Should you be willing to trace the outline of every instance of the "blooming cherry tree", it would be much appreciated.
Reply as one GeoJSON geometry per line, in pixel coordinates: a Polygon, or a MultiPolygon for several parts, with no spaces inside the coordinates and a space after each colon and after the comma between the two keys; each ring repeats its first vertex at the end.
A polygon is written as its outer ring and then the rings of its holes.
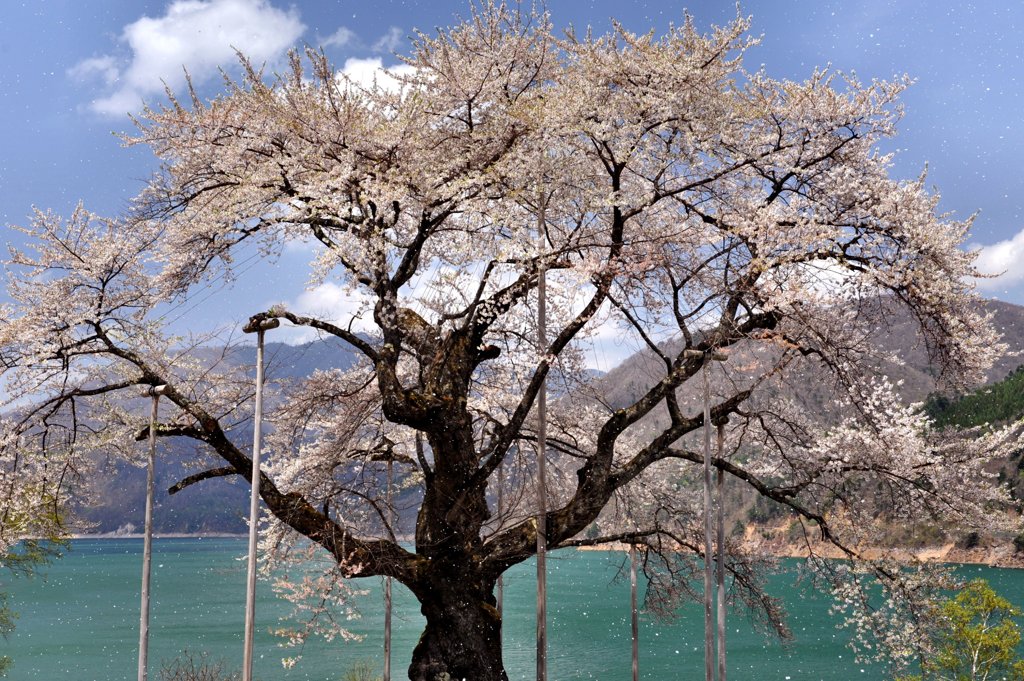
{"type": "MultiPolygon", "coordinates": [[[[81,209],[66,220],[40,212],[26,230],[30,244],[7,261],[10,304],[0,330],[7,394],[21,396],[5,436],[8,475],[49,499],[62,497],[73,480],[90,476],[84,452],[127,448],[140,429],[139,386],[168,385],[158,436],[192,439],[204,445],[200,471],[178,487],[226,474],[251,479],[252,463],[235,426],[248,417],[251,388],[244,372],[198,362],[187,350],[201,340],[170,337],[159,311],[233,271],[237,250],[252,241],[270,258],[297,239],[317,243],[309,281],[344,287],[362,306],[360,323],[317,318],[278,306],[252,315],[310,328],[346,344],[360,358],[350,369],[316,373],[273,400],[270,461],[259,485],[270,525],[263,547],[272,565],[310,550],[328,558],[323,574],[279,578],[279,588],[298,602],[318,601],[310,623],[287,632],[297,640],[314,631],[345,634],[326,607],[350,592],[341,580],[384,575],[402,582],[419,600],[427,624],[409,665],[410,679],[505,679],[494,588],[499,575],[536,552],[531,471],[539,455],[555,467],[545,534],[551,550],[616,539],[642,545],[652,582],[650,604],[670,607],[701,558],[700,505],[691,481],[702,464],[701,353],[725,352],[731,361],[711,370],[713,422],[728,420],[728,455],[711,462],[734,482],[790,509],[805,526],[856,560],[872,524],[883,514],[984,528],[1010,520],[1003,493],[987,482],[985,465],[1007,442],[1006,432],[966,440],[935,431],[878,377],[871,330],[901,310],[913,316],[942,381],[957,387],[979,380],[1001,348],[968,283],[972,256],[961,248],[970,225],[939,214],[923,179],[895,181],[877,142],[894,133],[904,81],[861,83],[851,77],[818,70],[799,83],[743,69],[747,19],[700,34],[689,19],[665,34],[556,35],[547,16],[485,2],[461,25],[417,37],[403,70],[369,85],[349,80],[316,52],[292,56],[291,71],[271,78],[253,68],[213,101],[177,99],[144,111],[128,144],[150,146],[162,168],[124,217],[106,221],[81,209]],[[584,368],[584,352],[610,324],[644,344],[654,369],[649,381],[614,405],[584,368]],[[381,472],[389,460],[417,503],[415,527],[400,527],[386,501],[381,472]],[[537,453],[534,406],[545,380],[559,387],[551,408],[549,451],[537,453]],[[826,415],[807,410],[792,386],[808,379],[836,406],[826,415]],[[542,271],[551,290],[547,340],[538,347],[535,322],[542,271]],[[35,471],[49,461],[69,473],[58,478],[35,471]]],[[[780,628],[780,605],[762,593],[755,559],[730,543],[728,561],[738,595],[780,628]]],[[[887,585],[895,613],[919,613],[924,591],[883,560],[870,571],[887,585]]],[[[853,609],[852,579],[820,562],[821,570],[853,609]]],[[[864,627],[885,635],[881,622],[849,611],[864,627]]]]}

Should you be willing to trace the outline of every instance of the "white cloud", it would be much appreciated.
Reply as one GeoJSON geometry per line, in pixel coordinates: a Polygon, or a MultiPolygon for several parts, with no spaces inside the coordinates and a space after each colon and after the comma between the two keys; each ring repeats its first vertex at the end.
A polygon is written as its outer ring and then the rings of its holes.
{"type": "Polygon", "coordinates": [[[306,30],[295,9],[283,10],[273,7],[268,0],[176,0],[168,6],[165,15],[155,18],[145,16],[123,28],[121,39],[131,50],[131,61],[125,64],[108,55],[86,59],[69,70],[70,77],[81,78],[97,74],[103,78],[108,91],[90,103],[90,108],[101,114],[121,115],[139,108],[143,98],[163,92],[164,83],[179,91],[185,84],[184,69],[188,71],[197,85],[218,74],[218,67],[229,67],[236,61],[235,50],[240,51],[257,64],[278,59],[306,30]]]}
{"type": "Polygon", "coordinates": [[[599,322],[593,332],[592,336],[582,341],[585,368],[606,372],[614,368],[633,355],[641,351],[646,347],[633,328],[628,326],[623,322],[614,318],[610,318],[599,322]]]}
{"type": "Polygon", "coordinates": [[[344,26],[340,26],[334,33],[327,37],[318,39],[322,47],[344,47],[354,45],[358,43],[358,39],[354,31],[344,26]]]}
{"type": "MultiPolygon", "coordinates": [[[[311,289],[305,290],[295,299],[284,304],[285,309],[296,314],[309,316],[338,325],[358,333],[379,333],[378,329],[372,318],[372,306],[368,304],[369,299],[363,294],[348,289],[332,282],[326,282],[311,289]]],[[[317,330],[306,327],[295,327],[287,330],[283,329],[286,342],[296,344],[308,342],[318,337],[317,330]]]]}
{"type": "Polygon", "coordinates": [[[848,298],[854,294],[854,287],[858,282],[858,277],[855,272],[831,258],[798,264],[794,272],[785,274],[794,276],[809,293],[827,300],[848,298]]]}
{"type": "Polygon", "coordinates": [[[400,84],[395,75],[411,74],[415,68],[406,64],[401,64],[384,69],[381,58],[375,57],[373,58],[350,58],[345,61],[341,73],[353,82],[362,87],[368,89],[372,88],[375,82],[380,87],[386,90],[396,91],[400,88],[400,84]]]}
{"type": "Polygon", "coordinates": [[[88,80],[97,76],[101,78],[106,86],[111,87],[115,84],[120,75],[120,69],[115,58],[110,55],[106,56],[89,58],[80,62],[68,70],[68,75],[77,80],[88,80]]]}
{"type": "Polygon", "coordinates": [[[395,26],[391,26],[386,33],[373,44],[372,49],[374,52],[385,53],[393,53],[403,44],[405,36],[402,29],[395,26]]]}
{"type": "Polygon", "coordinates": [[[972,249],[976,255],[975,266],[982,274],[997,275],[993,278],[976,279],[978,288],[984,290],[992,290],[1021,283],[1024,279],[1024,229],[1009,239],[986,246],[976,246],[972,249]]]}

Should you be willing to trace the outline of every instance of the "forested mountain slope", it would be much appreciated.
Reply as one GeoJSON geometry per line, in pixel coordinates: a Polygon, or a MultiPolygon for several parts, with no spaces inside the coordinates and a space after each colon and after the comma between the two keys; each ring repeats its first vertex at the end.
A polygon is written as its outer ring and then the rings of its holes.
{"type": "MultiPolygon", "coordinates": [[[[187,465],[196,458],[197,443],[185,438],[167,438],[159,441],[155,479],[154,529],[158,533],[246,533],[250,493],[248,484],[232,477],[211,479],[189,487],[174,495],[167,494],[169,488],[197,470],[187,465]]],[[[139,467],[122,462],[109,462],[111,474],[92,481],[94,502],[78,509],[87,533],[141,532],[144,522],[146,468],[142,466],[146,442],[139,442],[139,467]]],[[[316,370],[349,367],[355,356],[340,342],[327,340],[294,346],[281,343],[267,343],[265,351],[268,382],[296,379],[311,375],[316,370]]],[[[211,364],[222,361],[249,367],[255,364],[255,347],[240,347],[228,355],[216,348],[201,348],[197,353],[201,361],[211,364]]],[[[251,425],[247,424],[240,429],[239,442],[252,442],[251,425]]]]}
{"type": "MultiPolygon", "coordinates": [[[[989,372],[990,385],[959,401],[956,396],[935,394],[936,383],[910,318],[894,317],[876,331],[876,349],[902,361],[883,361],[878,370],[899,386],[900,393],[910,402],[922,402],[931,394],[927,409],[943,424],[972,425],[976,423],[1014,418],[1024,413],[1024,371],[1017,369],[1024,361],[1018,353],[1024,350],[1024,307],[991,300],[987,304],[1010,352],[989,372]]],[[[185,464],[196,456],[193,442],[161,440],[158,461],[154,522],[157,533],[245,533],[249,488],[246,483],[229,478],[207,480],[170,497],[168,488],[194,471],[185,464]]],[[[141,531],[145,493],[145,468],[113,463],[114,474],[100,482],[97,496],[103,503],[80,509],[90,532],[141,531]]],[[[355,358],[344,346],[327,341],[294,346],[269,342],[266,350],[268,380],[290,380],[310,375],[314,370],[349,367],[355,358]]],[[[595,387],[610,407],[625,403],[654,381],[662,367],[650,352],[638,352],[603,376],[596,376],[595,387]]],[[[830,408],[815,389],[816,377],[805,376],[802,385],[789,384],[788,388],[814,409],[830,408]]],[[[255,348],[240,348],[227,360],[251,367],[255,360],[255,348]]],[[[766,509],[752,506],[743,513],[757,517],[772,514],[766,509]]],[[[218,350],[206,348],[201,351],[207,361],[220,359],[218,350]]],[[[251,441],[251,430],[247,428],[240,435],[241,441],[251,441]]],[[[733,358],[734,367],[757,358],[733,358]]],[[[146,443],[139,443],[140,461],[146,443]]]]}

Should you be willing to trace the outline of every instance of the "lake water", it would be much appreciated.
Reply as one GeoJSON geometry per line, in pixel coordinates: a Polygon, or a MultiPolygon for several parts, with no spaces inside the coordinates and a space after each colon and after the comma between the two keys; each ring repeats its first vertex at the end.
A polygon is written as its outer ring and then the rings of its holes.
{"type": "MultiPolygon", "coordinates": [[[[11,592],[13,608],[20,613],[16,631],[7,642],[0,641],[0,653],[14,657],[11,681],[128,681],[136,678],[142,539],[84,539],[75,541],[67,555],[46,568],[44,578],[7,580],[0,588],[11,592]]],[[[157,679],[160,661],[172,659],[182,651],[205,652],[237,669],[241,666],[245,578],[245,538],[155,539],[154,544],[150,641],[150,679],[157,679]]],[[[555,681],[574,679],[629,680],[630,674],[629,579],[616,578],[625,558],[622,553],[569,551],[553,554],[549,559],[549,678],[555,681]]],[[[730,613],[728,641],[729,681],[880,680],[886,676],[881,668],[857,664],[844,644],[845,635],[828,616],[828,601],[794,585],[792,574],[773,577],[770,590],[786,599],[795,640],[785,647],[755,631],[745,617],[730,613]]],[[[307,642],[301,662],[291,670],[282,669],[280,658],[290,654],[269,631],[290,608],[274,597],[267,583],[258,586],[255,676],[259,679],[336,681],[359,660],[381,668],[382,616],[380,579],[360,581],[371,592],[358,600],[361,618],[351,622],[351,630],[366,637],[360,642],[307,642]]],[[[703,608],[690,603],[670,625],[641,614],[641,678],[653,681],[701,678],[703,671],[703,608]]],[[[512,679],[534,678],[535,568],[532,563],[518,566],[506,576],[505,664],[512,679]]],[[[393,644],[393,678],[402,678],[423,623],[414,598],[396,584],[393,644]]],[[[987,578],[999,592],[1020,604],[1024,597],[1024,572],[965,566],[970,575],[987,578]]]]}

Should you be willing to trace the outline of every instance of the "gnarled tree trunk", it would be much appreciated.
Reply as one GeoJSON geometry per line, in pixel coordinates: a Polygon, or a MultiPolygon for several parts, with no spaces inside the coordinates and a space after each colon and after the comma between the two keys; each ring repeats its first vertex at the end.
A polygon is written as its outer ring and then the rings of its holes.
{"type": "Polygon", "coordinates": [[[461,681],[509,681],[502,660],[501,633],[501,619],[496,607],[493,579],[481,577],[479,570],[466,563],[460,566],[449,563],[434,567],[417,589],[422,614],[426,617],[426,626],[413,652],[408,677],[413,681],[461,681]]]}

